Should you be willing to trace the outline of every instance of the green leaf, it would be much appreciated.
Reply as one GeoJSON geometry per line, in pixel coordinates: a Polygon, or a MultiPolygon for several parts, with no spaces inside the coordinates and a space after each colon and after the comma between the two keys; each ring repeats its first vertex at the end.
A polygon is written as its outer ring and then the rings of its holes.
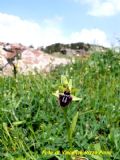
{"type": "Polygon", "coordinates": [[[68,81],[66,76],[62,75],[61,76],[61,84],[68,85],[68,81]]]}
{"type": "Polygon", "coordinates": [[[12,126],[17,126],[26,122],[27,121],[18,121],[11,123],[14,125],[12,126]]]}
{"type": "Polygon", "coordinates": [[[55,91],[57,92],[52,93],[53,95],[59,98],[59,90],[55,91]]]}
{"type": "Polygon", "coordinates": [[[100,143],[96,143],[94,146],[95,150],[100,151],[101,149],[100,143]]]}
{"type": "Polygon", "coordinates": [[[64,160],[64,157],[57,156],[55,157],[59,159],[57,160],[64,160]]]}
{"type": "Polygon", "coordinates": [[[72,79],[70,79],[68,85],[70,92],[72,88],[72,79]]]}
{"type": "MultiPolygon", "coordinates": [[[[101,148],[100,143],[96,143],[94,146],[95,150],[97,151],[101,151],[101,148]]],[[[90,156],[97,160],[102,160],[104,159],[100,156],[96,155],[92,155],[90,156]]]]}
{"type": "Polygon", "coordinates": [[[75,101],[81,101],[83,99],[72,95],[70,96],[72,96],[72,100],[75,101]]]}
{"type": "Polygon", "coordinates": [[[96,160],[103,160],[103,158],[97,155],[92,155],[90,156],[96,160]]]}
{"type": "Polygon", "coordinates": [[[65,89],[63,86],[59,86],[58,88],[60,93],[63,93],[65,89]]]}
{"type": "Polygon", "coordinates": [[[17,104],[16,103],[15,109],[18,108],[23,99],[21,97],[20,99],[17,104]]]}
{"type": "Polygon", "coordinates": [[[72,136],[75,130],[76,125],[78,117],[78,111],[73,118],[72,122],[70,126],[70,132],[69,130],[70,138],[71,140],[72,138],[72,136]]]}
{"type": "Polygon", "coordinates": [[[80,90],[77,88],[72,87],[71,92],[73,94],[74,94],[80,90]]]}
{"type": "Polygon", "coordinates": [[[6,134],[10,137],[9,131],[8,130],[7,123],[3,122],[3,129],[4,129],[6,134]]]}

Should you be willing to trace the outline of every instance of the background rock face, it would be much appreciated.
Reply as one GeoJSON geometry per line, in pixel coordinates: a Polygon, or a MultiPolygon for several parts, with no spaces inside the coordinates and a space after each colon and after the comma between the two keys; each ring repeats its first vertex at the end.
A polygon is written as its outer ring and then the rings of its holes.
{"type": "Polygon", "coordinates": [[[34,73],[37,71],[38,73],[42,71],[44,72],[48,72],[52,69],[53,69],[57,66],[63,64],[61,65],[65,65],[71,62],[69,60],[65,58],[58,58],[54,57],[51,55],[45,53],[39,49],[29,48],[31,47],[26,47],[20,44],[10,44],[0,43],[0,75],[12,75],[13,71],[13,65],[15,65],[17,69],[18,73],[28,74],[30,72],[34,73]]]}
{"type": "Polygon", "coordinates": [[[86,55],[91,53],[94,51],[99,51],[103,52],[107,50],[108,49],[101,46],[100,46],[88,44],[80,43],[64,44],[58,43],[45,47],[47,48],[42,48],[34,49],[34,47],[32,46],[27,47],[21,44],[12,44],[0,42],[0,75],[12,75],[13,71],[14,71],[14,67],[16,67],[18,73],[27,74],[30,72],[34,73],[37,72],[48,72],[56,67],[56,66],[61,65],[65,65],[71,62],[70,61],[70,60],[66,58],[60,58],[53,56],[55,54],[52,54],[57,52],[63,55],[74,56],[86,56],[86,55]]]}

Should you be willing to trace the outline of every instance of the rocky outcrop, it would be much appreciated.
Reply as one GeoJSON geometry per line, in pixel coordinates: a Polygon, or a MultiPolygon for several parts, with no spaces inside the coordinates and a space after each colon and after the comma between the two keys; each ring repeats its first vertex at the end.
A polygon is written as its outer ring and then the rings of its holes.
{"type": "Polygon", "coordinates": [[[34,49],[34,47],[32,46],[27,47],[21,44],[12,44],[0,42],[0,75],[10,75],[14,74],[15,77],[17,73],[27,74],[30,72],[34,73],[38,72],[49,72],[57,66],[61,65],[65,65],[71,62],[69,59],[65,58],[58,58],[54,56],[52,56],[52,53],[57,52],[58,52],[61,54],[72,56],[85,56],[89,54],[94,51],[99,51],[103,52],[107,50],[107,48],[102,47],[104,46],[93,45],[81,43],[77,43],[65,44],[58,43],[45,47],[47,48],[42,48],[34,49]]]}
{"type": "Polygon", "coordinates": [[[20,44],[16,44],[0,43],[0,75],[13,75],[13,73],[16,77],[16,73],[29,74],[31,71],[34,75],[37,72],[48,72],[55,68],[56,66],[61,65],[65,65],[69,63],[71,61],[65,58],[61,58],[53,57],[52,55],[46,54],[42,51],[39,49],[35,49],[30,47],[26,47],[20,44]]]}

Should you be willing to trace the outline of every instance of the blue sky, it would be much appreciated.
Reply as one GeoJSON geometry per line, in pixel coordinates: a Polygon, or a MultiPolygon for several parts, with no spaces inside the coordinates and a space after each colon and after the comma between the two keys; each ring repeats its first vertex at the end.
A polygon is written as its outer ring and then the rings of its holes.
{"type": "Polygon", "coordinates": [[[120,1],[118,0],[59,0],[0,0],[0,41],[15,43],[22,43],[26,45],[42,46],[43,45],[45,46],[56,42],[67,43],[80,42],[100,44],[100,45],[109,46],[116,43],[116,38],[120,36],[120,1]]]}

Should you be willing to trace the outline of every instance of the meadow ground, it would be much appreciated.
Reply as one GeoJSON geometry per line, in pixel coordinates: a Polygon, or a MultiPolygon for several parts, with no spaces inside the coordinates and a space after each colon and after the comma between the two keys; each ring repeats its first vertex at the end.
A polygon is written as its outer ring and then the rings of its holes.
{"type": "MultiPolygon", "coordinates": [[[[0,77],[0,159],[7,160],[49,160],[54,155],[48,154],[43,154],[43,151],[54,151],[69,150],[69,145],[66,136],[66,125],[63,117],[63,113],[57,99],[52,94],[57,88],[60,82],[61,75],[66,74],[73,80],[73,85],[78,89],[76,95],[78,97],[82,98],[82,101],[78,102],[72,102],[68,107],[68,116],[70,121],[77,110],[79,114],[74,136],[72,150],[84,151],[98,151],[99,154],[95,155],[94,154],[88,155],[90,154],[81,155],[89,158],[91,160],[120,160],[120,54],[112,51],[108,51],[105,53],[95,53],[86,59],[78,59],[74,64],[70,64],[64,67],[59,67],[52,72],[46,75],[40,74],[25,76],[21,75],[17,75],[16,79],[13,77],[0,77]],[[111,152],[111,154],[106,154],[105,151],[111,152]],[[104,154],[100,154],[101,150],[104,154]]],[[[66,155],[58,154],[56,159],[63,160],[66,155]]]]}

